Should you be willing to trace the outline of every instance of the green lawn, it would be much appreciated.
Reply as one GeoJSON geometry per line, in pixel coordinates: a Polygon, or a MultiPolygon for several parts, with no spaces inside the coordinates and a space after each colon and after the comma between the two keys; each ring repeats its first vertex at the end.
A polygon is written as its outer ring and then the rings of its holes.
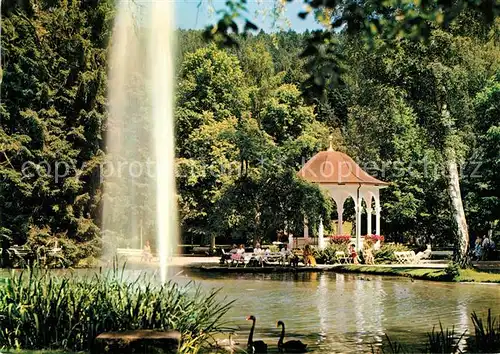
{"type": "Polygon", "coordinates": [[[455,281],[468,282],[481,282],[500,283],[500,273],[494,273],[482,271],[478,271],[474,269],[465,269],[460,271],[460,276],[455,281]]]}
{"type": "Polygon", "coordinates": [[[460,270],[460,275],[451,280],[447,275],[444,269],[402,268],[383,267],[359,265],[347,265],[336,268],[336,270],[341,271],[356,273],[372,274],[385,275],[404,276],[412,278],[429,280],[442,281],[473,282],[481,282],[500,283],[500,274],[480,271],[470,269],[460,270]]]}

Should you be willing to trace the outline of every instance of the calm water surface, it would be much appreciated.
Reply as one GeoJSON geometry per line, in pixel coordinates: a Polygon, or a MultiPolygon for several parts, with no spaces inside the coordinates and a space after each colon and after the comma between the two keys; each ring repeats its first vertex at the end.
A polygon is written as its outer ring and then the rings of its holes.
{"type": "MultiPolygon", "coordinates": [[[[366,353],[386,342],[385,335],[415,351],[421,343],[425,343],[428,332],[441,321],[444,328],[455,326],[456,332],[473,331],[470,313],[475,311],[484,316],[490,307],[495,315],[500,315],[500,284],[468,284],[422,281],[399,277],[328,273],[271,274],[231,274],[209,273],[184,269],[170,269],[172,280],[182,285],[194,280],[205,289],[222,288],[220,295],[236,301],[225,318],[230,324],[237,328],[237,335],[234,339],[245,346],[251,323],[244,318],[252,313],[257,319],[255,339],[264,339],[274,351],[280,333],[275,326],[277,320],[283,320],[286,324],[287,338],[299,339],[307,343],[314,353],[366,353]]],[[[133,276],[141,271],[127,271],[133,276]]]]}
{"type": "Polygon", "coordinates": [[[279,333],[275,326],[277,320],[282,319],[287,326],[287,337],[300,339],[308,344],[317,353],[348,353],[371,352],[372,346],[379,346],[387,333],[391,339],[412,347],[425,341],[428,332],[441,321],[445,328],[455,326],[457,333],[473,329],[469,314],[474,311],[485,314],[490,307],[496,315],[500,312],[500,285],[462,284],[411,280],[406,278],[329,273],[271,274],[262,275],[252,274],[215,274],[186,272],[176,277],[176,281],[194,280],[208,288],[222,288],[222,294],[237,301],[226,318],[238,328],[237,340],[245,343],[251,323],[244,320],[246,315],[253,314],[257,319],[255,339],[263,339],[275,347],[279,333]]]}

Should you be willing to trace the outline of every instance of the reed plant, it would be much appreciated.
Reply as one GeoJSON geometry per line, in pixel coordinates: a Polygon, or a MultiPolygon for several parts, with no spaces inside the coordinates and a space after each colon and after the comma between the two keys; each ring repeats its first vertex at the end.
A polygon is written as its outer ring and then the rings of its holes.
{"type": "Polygon", "coordinates": [[[100,272],[92,276],[58,275],[36,268],[30,268],[18,274],[13,273],[7,280],[0,285],[0,347],[20,349],[59,349],[71,351],[86,351],[93,347],[96,336],[103,332],[142,329],[156,329],[160,330],[173,329],[180,331],[182,335],[181,352],[188,353],[196,353],[210,336],[217,332],[228,329],[222,318],[233,302],[218,299],[218,290],[205,292],[193,283],[184,286],[180,286],[172,282],[161,284],[151,277],[144,274],[134,279],[125,279],[124,270],[115,268],[105,273],[100,272]]]}
{"type": "Polygon", "coordinates": [[[474,311],[471,316],[475,331],[466,338],[467,346],[462,345],[463,340],[466,336],[466,330],[460,336],[455,332],[455,328],[445,330],[440,322],[438,331],[434,326],[431,332],[427,334],[427,341],[425,351],[414,348],[407,349],[400,344],[391,340],[386,333],[386,342],[382,347],[374,348],[372,345],[372,354],[389,353],[394,354],[423,352],[421,353],[441,353],[452,354],[465,352],[468,353],[500,353],[500,317],[495,318],[491,313],[491,309],[488,309],[488,314],[486,319],[480,318],[474,311]]]}
{"type": "Polygon", "coordinates": [[[371,353],[374,354],[407,354],[408,352],[404,346],[397,342],[391,340],[389,336],[387,334],[385,335],[387,344],[385,346],[375,348],[372,344],[371,351],[371,353]]]}
{"type": "Polygon", "coordinates": [[[439,326],[439,330],[435,330],[435,327],[433,327],[431,332],[427,334],[428,338],[427,348],[427,352],[432,353],[440,353],[453,354],[461,352],[460,349],[460,344],[466,333],[465,330],[459,337],[455,332],[454,325],[451,330],[449,329],[443,329],[442,323],[440,321],[439,326]]]}
{"type": "Polygon", "coordinates": [[[471,318],[474,326],[475,332],[473,337],[469,338],[468,345],[474,352],[489,353],[496,353],[500,352],[500,316],[496,319],[491,313],[491,309],[488,309],[488,314],[485,322],[478,316],[476,312],[472,312],[471,318]]]}

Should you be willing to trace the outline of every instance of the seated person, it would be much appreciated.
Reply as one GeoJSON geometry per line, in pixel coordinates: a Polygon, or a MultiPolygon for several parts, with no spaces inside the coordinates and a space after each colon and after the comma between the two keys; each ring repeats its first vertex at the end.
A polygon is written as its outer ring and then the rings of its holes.
{"type": "Polygon", "coordinates": [[[283,247],[282,247],[280,251],[281,257],[281,261],[283,264],[284,265],[288,259],[292,256],[292,253],[285,246],[283,247]]]}
{"type": "Polygon", "coordinates": [[[239,247],[236,252],[237,253],[231,254],[231,259],[233,262],[234,264],[234,261],[244,261],[245,246],[242,244],[241,243],[239,247]]]}
{"type": "Polygon", "coordinates": [[[269,259],[269,255],[270,257],[271,252],[269,248],[266,248],[263,252],[263,256],[261,258],[262,260],[267,262],[269,259]]]}
{"type": "Polygon", "coordinates": [[[220,264],[224,264],[226,261],[231,259],[231,256],[237,252],[238,248],[236,244],[233,244],[231,249],[228,253],[224,253],[221,255],[220,264]]]}
{"type": "Polygon", "coordinates": [[[374,259],[374,257],[371,248],[365,248],[365,249],[363,252],[365,263],[366,264],[373,265],[375,264],[374,259]]]}
{"type": "Polygon", "coordinates": [[[354,244],[350,244],[349,247],[349,254],[351,259],[354,264],[358,264],[358,256],[356,251],[355,246],[354,244]]]}
{"type": "Polygon", "coordinates": [[[304,252],[300,249],[293,249],[291,252],[292,254],[290,258],[290,266],[298,267],[298,264],[301,259],[302,256],[303,258],[303,254],[304,252]]]}
{"type": "Polygon", "coordinates": [[[289,259],[290,261],[290,266],[297,267],[298,267],[299,260],[299,256],[296,254],[292,254],[289,259]]]}
{"type": "Polygon", "coordinates": [[[264,249],[261,248],[260,244],[257,243],[253,253],[254,253],[254,257],[260,266],[263,266],[265,261],[267,261],[267,258],[270,253],[270,251],[268,248],[264,249]]]}
{"type": "Polygon", "coordinates": [[[143,248],[142,256],[141,257],[141,261],[145,260],[147,262],[151,262],[153,258],[152,251],[151,253],[151,248],[149,240],[146,240],[146,242],[143,248]]]}
{"type": "Polygon", "coordinates": [[[316,261],[313,255],[313,253],[309,245],[306,245],[304,249],[303,258],[304,256],[304,263],[307,267],[309,265],[313,266],[316,266],[316,261]]]}

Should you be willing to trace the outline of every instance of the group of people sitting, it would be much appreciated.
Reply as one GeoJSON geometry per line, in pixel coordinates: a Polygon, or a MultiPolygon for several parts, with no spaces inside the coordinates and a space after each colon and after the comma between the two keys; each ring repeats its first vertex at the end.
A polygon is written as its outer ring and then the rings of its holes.
{"type": "MultiPolygon", "coordinates": [[[[316,266],[316,261],[314,257],[313,252],[310,246],[306,245],[302,253],[294,252],[290,250],[285,246],[279,251],[283,263],[288,262],[292,266],[297,266],[300,260],[300,256],[302,256],[304,265],[309,266],[316,266]]],[[[244,262],[245,256],[245,245],[241,244],[239,247],[234,243],[231,249],[228,253],[223,253],[220,260],[220,264],[224,264],[229,260],[231,263],[244,262]]],[[[268,261],[271,254],[270,248],[261,248],[261,246],[258,242],[252,252],[253,260],[261,266],[268,261]]]]}
{"type": "MultiPolygon", "coordinates": [[[[299,261],[302,261],[305,266],[316,266],[316,260],[312,249],[310,245],[305,245],[304,250],[289,250],[285,244],[279,253],[281,254],[283,262],[288,262],[292,266],[298,266],[299,261]]],[[[228,261],[235,262],[244,262],[245,256],[245,247],[242,243],[239,247],[234,243],[229,253],[223,253],[220,262],[222,265],[228,261]]],[[[379,239],[375,243],[368,241],[363,242],[362,252],[364,263],[372,265],[375,264],[374,259],[374,253],[381,248],[381,243],[379,239]]],[[[258,242],[253,250],[253,260],[257,261],[259,265],[263,265],[267,260],[271,252],[269,248],[261,248],[261,246],[258,242]]],[[[359,256],[354,243],[348,245],[348,256],[351,262],[355,264],[359,264],[359,256]]]]}
{"type": "MultiPolygon", "coordinates": [[[[280,253],[284,262],[288,262],[290,266],[298,266],[299,261],[302,259],[304,266],[316,266],[316,261],[311,246],[306,244],[303,250],[293,251],[284,246],[280,251],[280,253]]],[[[228,253],[223,253],[220,260],[220,264],[225,264],[228,260],[232,263],[239,262],[244,262],[245,256],[245,245],[242,244],[238,246],[234,243],[231,249],[228,253]]],[[[374,244],[365,242],[362,252],[363,252],[364,264],[374,264],[374,258],[373,251],[377,251],[381,246],[379,240],[374,244]]],[[[260,243],[257,243],[252,253],[254,261],[258,262],[258,265],[262,266],[268,259],[271,252],[269,248],[262,249],[260,243]]],[[[348,246],[348,255],[352,263],[359,264],[359,256],[353,243],[348,246]]]]}

